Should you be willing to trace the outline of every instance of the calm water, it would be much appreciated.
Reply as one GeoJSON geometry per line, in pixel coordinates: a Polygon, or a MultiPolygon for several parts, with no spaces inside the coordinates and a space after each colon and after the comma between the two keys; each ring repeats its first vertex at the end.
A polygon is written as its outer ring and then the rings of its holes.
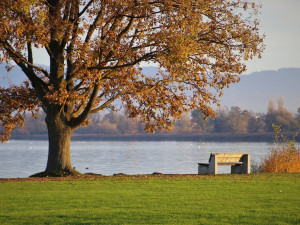
{"type": "MultiPolygon", "coordinates": [[[[170,174],[197,174],[197,162],[207,162],[211,152],[244,152],[250,154],[253,162],[260,162],[261,158],[268,154],[272,145],[269,143],[238,142],[240,143],[200,142],[177,142],[173,141],[159,142],[118,142],[100,141],[96,142],[90,141],[85,142],[79,141],[72,141],[71,148],[71,154],[72,166],[82,173],[91,172],[106,175],[111,175],[116,173],[135,174],[151,174],[155,172],[170,174]]],[[[34,141],[12,140],[8,143],[0,143],[0,178],[21,177],[27,177],[35,173],[40,172],[45,170],[47,159],[48,141],[34,141]]],[[[230,173],[230,166],[219,167],[219,173],[230,173]]]]}

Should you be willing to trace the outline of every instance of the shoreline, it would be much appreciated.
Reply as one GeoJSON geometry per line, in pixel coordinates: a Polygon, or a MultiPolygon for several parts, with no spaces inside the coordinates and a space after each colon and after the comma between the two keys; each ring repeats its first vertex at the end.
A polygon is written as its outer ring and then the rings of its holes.
{"type": "MultiPolygon", "coordinates": [[[[142,134],[120,135],[113,135],[91,134],[73,134],[71,140],[74,141],[179,141],[208,142],[274,142],[274,137],[272,132],[267,133],[240,134],[222,133],[217,134],[215,133],[189,133],[167,134],[142,134]]],[[[48,140],[48,135],[14,135],[9,139],[14,140],[48,140]]],[[[294,133],[293,132],[282,133],[292,140],[294,133]]],[[[295,139],[295,141],[300,141],[300,137],[298,135],[295,139]]]]}
{"type": "MultiPolygon", "coordinates": [[[[271,175],[271,173],[261,173],[239,174],[233,174],[229,173],[219,174],[209,174],[205,175],[193,174],[166,174],[162,173],[142,174],[124,174],[122,173],[110,175],[106,175],[91,173],[85,173],[85,174],[74,176],[51,177],[26,177],[4,178],[0,178],[0,183],[13,182],[19,182],[42,181],[54,181],[73,180],[71,181],[83,179],[88,180],[100,179],[129,178],[144,178],[148,179],[155,178],[194,178],[203,179],[221,177],[237,177],[243,178],[247,177],[260,176],[271,175]]],[[[291,176],[296,175],[296,176],[300,175],[298,171],[295,173],[274,173],[280,175],[284,175],[291,176]]]]}

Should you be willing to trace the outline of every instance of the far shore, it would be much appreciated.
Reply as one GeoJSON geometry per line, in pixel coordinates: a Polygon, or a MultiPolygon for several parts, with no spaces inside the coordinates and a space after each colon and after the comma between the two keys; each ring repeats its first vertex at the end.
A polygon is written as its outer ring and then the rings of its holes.
{"type": "MultiPolygon", "coordinates": [[[[72,135],[72,140],[77,141],[179,141],[210,142],[273,142],[274,138],[273,133],[263,133],[243,134],[221,133],[192,133],[160,134],[138,134],[122,135],[84,134],[76,134],[76,133],[72,135]]],[[[42,135],[13,135],[10,139],[17,140],[47,140],[48,136],[46,134],[42,135]]],[[[292,139],[295,134],[291,132],[288,132],[283,134],[291,139],[292,139]]],[[[296,141],[300,141],[299,134],[295,139],[296,141]]]]}

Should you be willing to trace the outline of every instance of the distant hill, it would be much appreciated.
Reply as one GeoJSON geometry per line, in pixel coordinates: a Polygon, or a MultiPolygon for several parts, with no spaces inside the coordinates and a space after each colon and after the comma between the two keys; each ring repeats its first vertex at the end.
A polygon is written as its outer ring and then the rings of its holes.
{"type": "MultiPolygon", "coordinates": [[[[221,107],[226,107],[238,106],[242,109],[252,110],[253,112],[267,113],[268,102],[270,98],[274,99],[275,104],[281,95],[282,96],[287,110],[295,114],[300,106],[300,68],[284,68],[276,71],[267,71],[255,72],[248,75],[242,75],[239,83],[230,85],[229,88],[224,89],[224,94],[221,99],[221,107]]],[[[152,67],[145,67],[144,70],[146,74],[152,74],[156,72],[158,68],[152,67]]]]}
{"type": "MultiPolygon", "coordinates": [[[[284,101],[285,106],[288,111],[295,113],[300,106],[300,68],[284,68],[276,71],[264,71],[252,73],[248,75],[242,75],[239,83],[230,85],[229,88],[224,89],[224,95],[221,99],[221,106],[225,106],[229,107],[234,106],[238,106],[242,109],[253,110],[251,111],[266,113],[269,99],[273,97],[275,104],[281,95],[284,101]]],[[[5,64],[0,64],[0,86],[7,87],[9,83],[18,84],[27,79],[26,78],[20,69],[16,67],[8,74],[5,68],[5,64]]],[[[143,70],[145,74],[154,74],[158,71],[156,67],[144,67],[143,70]]]]}
{"type": "Polygon", "coordinates": [[[221,104],[229,107],[234,106],[238,106],[242,109],[252,110],[255,112],[267,112],[268,102],[270,98],[274,99],[275,104],[281,95],[284,101],[284,104],[287,110],[295,114],[300,106],[300,68],[286,68],[275,71],[265,71],[252,73],[248,75],[242,75],[239,83],[231,85],[230,87],[224,90],[224,95],[221,100],[221,104]]]}

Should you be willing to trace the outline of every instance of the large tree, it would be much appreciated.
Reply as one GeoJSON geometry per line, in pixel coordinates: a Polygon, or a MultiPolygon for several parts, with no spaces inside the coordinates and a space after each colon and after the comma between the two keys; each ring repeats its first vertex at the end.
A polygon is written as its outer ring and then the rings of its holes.
{"type": "Polygon", "coordinates": [[[211,104],[217,103],[223,88],[239,80],[239,75],[246,70],[244,62],[254,56],[260,56],[263,50],[262,37],[259,33],[259,24],[255,17],[260,7],[245,0],[77,0],[0,0],[0,62],[12,63],[20,67],[29,80],[21,86],[0,89],[2,140],[7,140],[13,128],[24,123],[24,111],[33,111],[33,116],[40,107],[45,112],[49,143],[49,152],[46,172],[72,171],[70,156],[70,141],[72,133],[78,127],[87,123],[88,115],[113,106],[116,101],[121,104],[131,117],[138,117],[144,124],[147,131],[171,127],[175,118],[180,118],[182,114],[195,108],[199,109],[207,116],[216,116],[211,104]],[[35,63],[34,59],[38,57],[36,49],[43,49],[48,53],[50,69],[48,70],[35,63]],[[150,76],[143,74],[141,67],[142,62],[152,62],[157,64],[160,69],[157,74],[150,76]]]}

